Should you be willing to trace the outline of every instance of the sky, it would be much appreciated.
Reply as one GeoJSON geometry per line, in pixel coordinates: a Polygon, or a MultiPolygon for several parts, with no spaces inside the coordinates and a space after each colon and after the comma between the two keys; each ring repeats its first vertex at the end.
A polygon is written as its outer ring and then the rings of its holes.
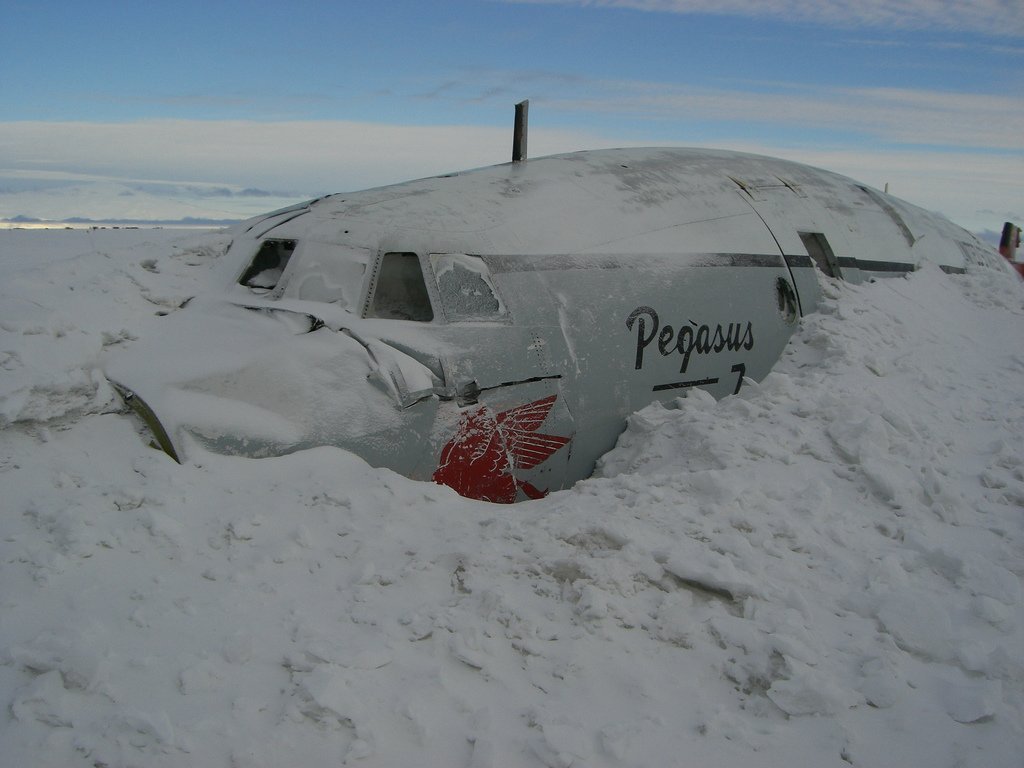
{"type": "Polygon", "coordinates": [[[33,218],[236,219],[303,198],[508,161],[514,103],[530,99],[530,156],[603,147],[648,145],[709,146],[781,156],[837,171],[946,215],[971,230],[999,229],[1004,220],[1024,221],[1024,5],[1017,0],[869,0],[823,3],[806,0],[453,0],[445,3],[382,0],[374,3],[252,2],[0,2],[0,219],[33,218]]]}

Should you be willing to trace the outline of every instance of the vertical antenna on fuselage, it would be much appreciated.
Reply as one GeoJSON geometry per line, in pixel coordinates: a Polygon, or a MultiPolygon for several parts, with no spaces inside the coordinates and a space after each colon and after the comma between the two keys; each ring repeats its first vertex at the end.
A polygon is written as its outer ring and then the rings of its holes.
{"type": "Polygon", "coordinates": [[[527,154],[527,145],[528,111],[529,101],[525,100],[515,105],[515,118],[513,139],[512,162],[522,162],[526,160],[527,154]]]}

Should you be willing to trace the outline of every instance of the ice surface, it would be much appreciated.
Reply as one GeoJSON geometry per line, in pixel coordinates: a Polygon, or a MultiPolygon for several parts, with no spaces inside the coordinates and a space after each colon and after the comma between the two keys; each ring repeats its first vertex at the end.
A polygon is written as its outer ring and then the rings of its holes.
{"type": "Polygon", "coordinates": [[[337,449],[320,448],[274,459],[241,459],[194,451],[181,467],[146,445],[100,372],[107,348],[131,345],[139,328],[201,291],[227,234],[0,231],[0,754],[4,765],[163,766],[210,765],[515,766],[1020,766],[1024,736],[1024,293],[1002,273],[946,276],[937,269],[857,287],[828,281],[820,313],[805,319],[773,374],[718,403],[698,391],[668,407],[653,406],[637,414],[594,478],[537,502],[500,507],[463,499],[441,486],[409,481],[337,449]]]}

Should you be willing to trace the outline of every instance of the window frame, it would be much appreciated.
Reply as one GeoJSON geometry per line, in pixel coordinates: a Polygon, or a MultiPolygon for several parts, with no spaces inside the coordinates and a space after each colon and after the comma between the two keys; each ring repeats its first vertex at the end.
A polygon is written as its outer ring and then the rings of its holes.
{"type": "Polygon", "coordinates": [[[437,293],[433,272],[430,268],[429,259],[425,259],[420,252],[410,249],[389,248],[378,250],[367,270],[368,275],[363,296],[362,295],[360,316],[364,319],[377,320],[386,320],[424,324],[435,323],[444,316],[437,293]],[[380,317],[369,313],[376,298],[382,267],[387,256],[392,254],[408,255],[415,257],[419,266],[432,316],[430,320],[421,320],[380,317]]]}
{"type": "Polygon", "coordinates": [[[469,253],[462,251],[432,251],[426,255],[425,262],[430,275],[430,287],[433,291],[437,305],[440,309],[440,314],[446,323],[474,323],[511,324],[511,319],[507,303],[495,283],[490,267],[481,255],[469,253]],[[487,271],[487,278],[482,278],[489,288],[498,305],[498,310],[492,314],[486,315],[460,317],[452,317],[448,312],[440,292],[440,285],[434,269],[434,257],[455,256],[461,255],[479,259],[487,271]]]}
{"type": "Polygon", "coordinates": [[[277,299],[281,296],[288,281],[289,271],[301,254],[302,239],[285,237],[266,237],[258,240],[258,247],[240,271],[234,282],[254,295],[269,299],[277,299]],[[257,261],[269,243],[279,245],[291,242],[292,247],[290,252],[284,257],[281,272],[273,286],[269,287],[255,286],[248,284],[254,279],[264,272],[267,268],[255,271],[257,261]]]}

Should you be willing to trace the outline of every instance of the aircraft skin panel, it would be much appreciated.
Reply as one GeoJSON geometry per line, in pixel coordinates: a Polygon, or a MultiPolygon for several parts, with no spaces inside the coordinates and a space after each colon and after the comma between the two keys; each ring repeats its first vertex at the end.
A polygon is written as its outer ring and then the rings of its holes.
{"type": "Polygon", "coordinates": [[[589,475],[597,459],[613,445],[630,413],[656,400],[669,401],[697,387],[724,398],[768,374],[804,315],[815,310],[824,279],[858,280],[900,274],[931,261],[952,272],[980,266],[1004,267],[1002,258],[978,239],[938,216],[836,174],[786,161],[725,151],[651,148],[583,152],[506,164],[358,192],[335,194],[254,219],[240,227],[214,274],[210,292],[162,320],[159,336],[132,344],[107,365],[107,375],[128,400],[136,397],[166,452],[185,461],[198,444],[209,450],[258,457],[332,444],[353,451],[373,465],[448,485],[463,495],[502,503],[540,497],[589,475]]]}
{"type": "Polygon", "coordinates": [[[709,256],[675,268],[634,258],[613,269],[606,266],[543,271],[548,290],[560,302],[567,345],[575,351],[573,365],[566,369],[564,385],[576,423],[577,445],[572,459],[581,477],[589,474],[595,461],[616,439],[624,424],[624,416],[656,399],[671,400],[697,385],[720,398],[738,391],[744,375],[759,379],[769,371],[796,325],[796,311],[787,316],[778,308],[778,283],[789,279],[782,258],[764,255],[755,260],[744,254],[743,263],[759,266],[727,266],[731,256],[709,256]]]}

